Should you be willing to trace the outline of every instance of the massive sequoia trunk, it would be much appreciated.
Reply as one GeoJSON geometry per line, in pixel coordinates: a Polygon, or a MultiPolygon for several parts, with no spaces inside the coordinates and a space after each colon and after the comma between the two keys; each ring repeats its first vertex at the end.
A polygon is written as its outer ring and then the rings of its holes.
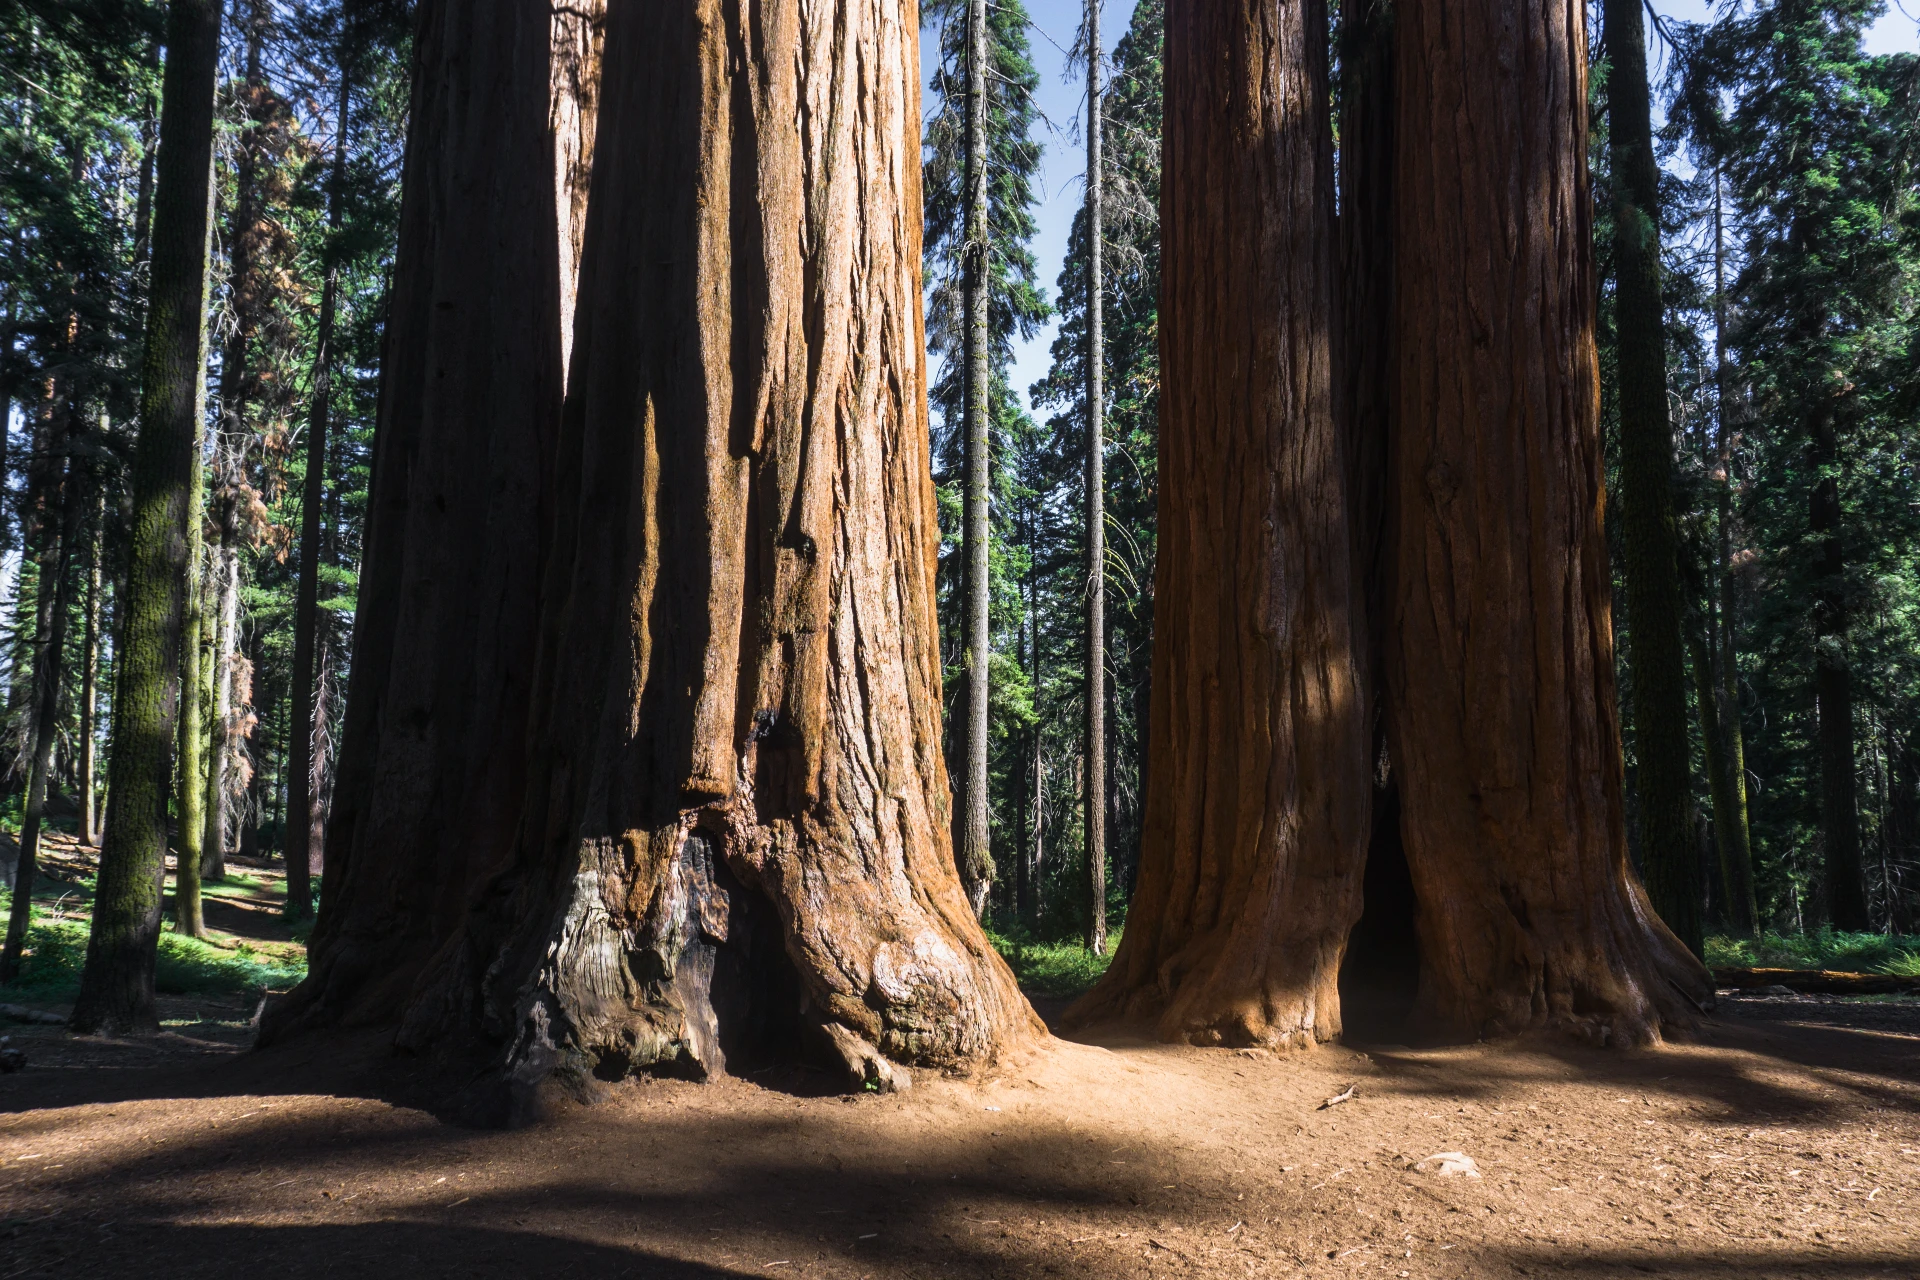
{"type": "Polygon", "coordinates": [[[509,852],[520,812],[543,527],[564,386],[564,347],[579,250],[574,210],[583,205],[598,80],[600,5],[589,3],[557,11],[522,0],[428,0],[420,11],[402,217],[377,427],[369,531],[319,919],[312,940],[310,977],[265,1019],[266,1039],[308,1024],[396,1022],[426,963],[462,921],[473,887],[509,852]]]}
{"type": "Polygon", "coordinates": [[[1341,1031],[1336,981],[1347,935],[1357,915],[1369,820],[1368,740],[1356,653],[1345,447],[1334,409],[1333,185],[1324,6],[1313,1],[1277,6],[1257,0],[1180,0],[1167,9],[1162,275],[1160,496],[1148,795],[1137,892],[1113,967],[1072,1016],[1154,1016],[1162,1038],[1205,1044],[1313,1044],[1341,1031]]]}
{"type": "Polygon", "coordinates": [[[475,1050],[492,1064],[469,1099],[477,1109],[511,1119],[548,1075],[616,1077],[641,1066],[707,1073],[814,1042],[878,1088],[900,1080],[890,1062],[973,1062],[1039,1033],[1039,1026],[975,921],[953,865],[939,719],[940,662],[934,603],[936,529],[923,390],[917,16],[895,0],[773,1],[754,6],[702,1],[613,8],[571,379],[559,458],[524,809],[511,865],[488,888],[401,1030],[403,1047],[475,1050]]]}
{"type": "Polygon", "coordinates": [[[1604,533],[1589,196],[1585,159],[1586,46],[1580,0],[1398,0],[1396,414],[1389,477],[1388,724],[1403,806],[1403,840],[1417,893],[1423,971],[1418,1013],[1431,1032],[1468,1037],[1542,1027],[1566,1028],[1601,1042],[1646,1043],[1711,999],[1710,977],[1654,915],[1627,862],[1604,533]]]}

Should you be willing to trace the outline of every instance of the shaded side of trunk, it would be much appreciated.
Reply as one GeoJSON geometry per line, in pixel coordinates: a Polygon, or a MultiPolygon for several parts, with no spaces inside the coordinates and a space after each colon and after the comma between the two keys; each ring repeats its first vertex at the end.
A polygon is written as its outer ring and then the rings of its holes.
{"type": "Polygon", "coordinates": [[[77,1031],[157,1030],[153,982],[159,928],[173,746],[177,730],[181,623],[186,572],[188,494],[204,388],[206,279],[212,205],[210,186],[221,11],[219,0],[172,0],[169,10],[145,343],[141,373],[140,432],[131,467],[132,511],[121,642],[118,646],[107,819],[85,966],[71,1022],[77,1031]]]}
{"type": "Polygon", "coordinates": [[[1839,465],[1836,414],[1832,403],[1819,403],[1810,412],[1811,461],[1817,478],[1811,490],[1809,531],[1815,547],[1816,580],[1814,605],[1815,675],[1822,839],[1829,920],[1836,930],[1865,931],[1871,928],[1862,865],[1849,635],[1850,625],[1837,472],[1839,465]]]}
{"type": "MultiPolygon", "coordinates": [[[[427,962],[463,920],[472,891],[511,850],[525,789],[526,724],[536,644],[538,590],[564,381],[562,326],[565,281],[577,277],[574,232],[557,215],[583,202],[574,187],[556,191],[553,85],[576,83],[552,64],[577,52],[545,8],[512,0],[431,0],[420,7],[402,213],[375,444],[366,544],[320,911],[311,945],[310,977],[262,1023],[269,1039],[303,1025],[396,1021],[427,962]]],[[[578,161],[565,169],[569,184],[587,180],[578,161]]]]}
{"type": "Polygon", "coordinates": [[[1088,232],[1085,501],[1086,505],[1086,608],[1085,749],[1087,762],[1085,818],[1089,889],[1088,950],[1098,956],[1106,951],[1107,831],[1106,625],[1105,620],[1104,390],[1102,158],[1100,0],[1089,0],[1086,11],[1087,73],[1087,220],[1088,232]]]}
{"type": "Polygon", "coordinates": [[[1652,904],[1669,927],[1696,955],[1702,953],[1701,878],[1691,827],[1691,753],[1683,629],[1685,612],[1672,501],[1673,438],[1668,404],[1661,262],[1659,171],[1653,150],[1642,0],[1605,0],[1604,18],[1610,61],[1607,89],[1613,174],[1613,249],[1616,283],[1620,496],[1631,664],[1642,870],[1652,904]]]}
{"type": "Polygon", "coordinates": [[[1405,851],[1417,896],[1422,972],[1416,1019],[1433,1035],[1467,1038],[1557,1026],[1602,1042],[1645,1043],[1711,998],[1710,976],[1653,913],[1627,862],[1605,541],[1586,135],[1586,36],[1578,0],[1524,0],[1499,7],[1405,0],[1396,3],[1397,79],[1395,421],[1390,464],[1386,670],[1389,743],[1400,784],[1405,851]]]}
{"type": "Polygon", "coordinates": [[[1154,1017],[1161,1038],[1203,1044],[1311,1045],[1340,1033],[1337,971],[1356,916],[1369,825],[1368,741],[1357,658],[1344,439],[1336,417],[1332,162],[1325,7],[1312,1],[1276,9],[1257,0],[1194,0],[1169,7],[1166,19],[1159,494],[1149,780],[1137,894],[1112,968],[1071,1017],[1154,1017]]]}
{"type": "Polygon", "coordinates": [[[914,8],[883,0],[743,7],[707,1],[610,11],[603,110],[546,584],[526,801],[512,865],[491,884],[401,1031],[403,1046],[444,1048],[464,1042],[488,1064],[466,1102],[492,1119],[514,1119],[548,1076],[614,1078],[643,1067],[708,1073],[792,1051],[809,1037],[875,1088],[899,1084],[896,1062],[965,1064],[1041,1031],[978,925],[954,870],[940,732],[940,662],[934,600],[937,526],[928,459],[920,273],[919,69],[914,8]]]}
{"type": "Polygon", "coordinates": [[[961,731],[962,775],[959,788],[958,861],[960,876],[977,917],[984,912],[995,873],[992,856],[989,799],[990,669],[990,442],[989,412],[990,378],[989,256],[992,232],[989,224],[987,131],[989,114],[987,0],[968,0],[968,56],[963,281],[965,383],[963,411],[964,436],[962,537],[963,577],[962,649],[966,674],[961,731]]]}

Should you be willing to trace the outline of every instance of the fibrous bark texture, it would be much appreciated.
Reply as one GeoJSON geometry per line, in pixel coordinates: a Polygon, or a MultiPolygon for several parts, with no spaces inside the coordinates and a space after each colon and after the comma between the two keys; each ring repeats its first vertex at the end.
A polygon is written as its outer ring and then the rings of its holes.
{"type": "Polygon", "coordinates": [[[1355,652],[1345,449],[1334,405],[1333,188],[1324,6],[1240,0],[1182,0],[1167,7],[1162,277],[1160,497],[1148,795],[1137,892],[1112,969],[1073,1013],[1074,1018],[1155,1016],[1161,1037],[1204,1044],[1314,1044],[1341,1030],[1336,980],[1348,932],[1357,916],[1371,804],[1366,730],[1355,652]]]}
{"type": "Polygon", "coordinates": [[[537,634],[536,605],[546,509],[563,394],[563,291],[576,272],[577,239],[559,213],[579,202],[572,185],[586,180],[580,151],[563,166],[553,120],[574,120],[581,108],[554,105],[555,85],[590,101],[598,68],[581,68],[572,26],[527,0],[429,0],[420,11],[402,215],[377,428],[368,535],[345,723],[331,816],[321,910],[312,940],[310,977],[263,1021],[269,1040],[306,1024],[395,1022],[430,957],[459,927],[474,888],[510,850],[524,792],[527,710],[537,634]]]}
{"type": "Polygon", "coordinates": [[[493,1062],[471,1098],[509,1120],[551,1072],[612,1077],[646,1066],[708,1072],[812,1038],[872,1085],[899,1079],[887,1061],[962,1064],[1039,1033],[1038,1024],[976,923],[953,867],[939,719],[934,504],[929,469],[920,306],[917,29],[913,6],[882,0],[701,2],[612,9],[572,374],[558,467],[551,567],[545,581],[526,805],[511,866],[490,885],[401,1032],[404,1047],[469,1045],[493,1062]]]}
{"type": "Polygon", "coordinates": [[[1397,0],[1396,417],[1389,474],[1388,727],[1403,809],[1404,846],[1417,893],[1423,973],[1417,1016],[1435,1033],[1469,1037],[1541,1027],[1566,1028],[1603,1042],[1647,1042],[1711,998],[1711,978],[1655,916],[1627,863],[1603,514],[1589,194],[1585,161],[1586,43],[1578,0],[1397,0]]]}

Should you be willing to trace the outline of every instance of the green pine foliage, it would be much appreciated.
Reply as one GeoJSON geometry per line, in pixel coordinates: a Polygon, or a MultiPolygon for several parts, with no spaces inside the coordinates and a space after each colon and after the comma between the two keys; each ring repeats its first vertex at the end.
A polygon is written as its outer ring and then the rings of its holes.
{"type": "MultiPolygon", "coordinates": [[[[1916,454],[1909,423],[1920,398],[1915,357],[1917,285],[1915,179],[1920,62],[1910,55],[1874,56],[1863,50],[1863,34],[1885,7],[1876,0],[1774,0],[1729,11],[1713,25],[1678,30],[1669,138],[1696,170],[1670,207],[1669,236],[1679,250],[1677,311],[1687,314],[1672,340],[1674,401],[1680,410],[1680,473],[1696,547],[1719,536],[1708,493],[1719,478],[1703,425],[1723,409],[1733,430],[1731,564],[1738,610],[1717,622],[1736,634],[1760,906],[1775,928],[1797,931],[1821,925],[1826,901],[1814,673],[1823,648],[1852,671],[1856,776],[1866,884],[1872,917],[1883,929],[1911,931],[1920,892],[1920,738],[1920,507],[1914,503],[1916,454]],[[1720,173],[1727,260],[1725,404],[1719,405],[1711,366],[1713,173],[1720,173]],[[1823,479],[1837,486],[1844,579],[1825,584],[1809,501],[1823,479]],[[1814,602],[1831,587],[1844,599],[1845,634],[1821,635],[1814,602]],[[1829,413],[1836,447],[1824,461],[1809,423],[1829,413]]],[[[1702,608],[1720,591],[1710,555],[1700,552],[1702,608]]]]}

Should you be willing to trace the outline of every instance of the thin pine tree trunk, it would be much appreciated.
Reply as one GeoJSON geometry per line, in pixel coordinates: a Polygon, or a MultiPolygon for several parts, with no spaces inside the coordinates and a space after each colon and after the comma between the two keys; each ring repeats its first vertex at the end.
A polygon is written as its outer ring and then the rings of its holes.
{"type": "Polygon", "coordinates": [[[1088,233],[1085,498],[1086,510],[1086,668],[1085,677],[1087,782],[1085,814],[1089,904],[1088,949],[1096,956],[1106,952],[1107,830],[1106,638],[1104,564],[1104,367],[1103,312],[1103,176],[1101,94],[1100,0],[1088,0],[1086,11],[1087,45],[1087,229],[1088,233]]]}
{"type": "Polygon", "coordinates": [[[957,860],[963,886],[977,916],[984,914],[994,874],[988,792],[990,712],[990,534],[989,511],[990,430],[990,364],[989,297],[991,230],[988,219],[988,0],[969,0],[964,233],[964,309],[966,376],[964,389],[963,550],[963,650],[967,675],[962,740],[961,817],[957,860]]]}
{"type": "Polygon", "coordinates": [[[31,899],[53,749],[58,729],[58,714],[67,621],[70,610],[69,556],[79,531],[78,469],[70,450],[72,432],[68,431],[61,442],[69,457],[65,476],[54,493],[54,513],[57,517],[41,591],[52,603],[49,621],[34,665],[35,701],[28,780],[11,906],[4,947],[0,952],[0,984],[16,979],[31,913],[31,899]]]}
{"type": "Polygon", "coordinates": [[[71,1023],[77,1031],[156,1030],[153,981],[159,931],[171,758],[177,727],[182,594],[186,578],[188,490],[204,385],[206,276],[211,227],[214,103],[222,6],[218,0],[170,0],[161,130],[163,144],[156,181],[151,272],[142,377],[140,433],[131,470],[133,515],[109,769],[109,809],[85,967],[71,1023]]]}
{"type": "Polygon", "coordinates": [[[207,776],[202,864],[202,879],[224,879],[230,827],[228,785],[230,755],[233,749],[232,698],[238,599],[238,556],[227,544],[224,534],[213,555],[214,640],[212,666],[212,732],[207,776]]]}
{"type": "MultiPolygon", "coordinates": [[[[302,494],[302,517],[295,613],[295,636],[287,749],[287,821],[281,833],[287,880],[286,916],[290,919],[306,919],[312,912],[311,868],[314,851],[310,837],[313,808],[312,772],[318,616],[318,584],[331,400],[332,350],[338,295],[337,250],[330,246],[318,323],[302,494]]],[[[342,34],[340,80],[336,109],[336,135],[328,202],[328,227],[337,234],[343,218],[344,182],[352,90],[342,34]]]]}
{"type": "Polygon", "coordinates": [[[205,752],[203,700],[203,632],[205,611],[203,558],[202,437],[203,420],[197,417],[188,490],[186,556],[179,684],[179,747],[176,771],[177,840],[176,845],[174,915],[176,932],[197,938],[206,936],[201,891],[201,865],[204,828],[204,793],[201,769],[205,752]]]}
{"type": "Polygon", "coordinates": [[[1840,463],[1834,408],[1822,402],[1810,412],[1811,461],[1818,476],[1810,495],[1809,530],[1814,543],[1817,581],[1813,614],[1816,641],[1814,683],[1817,714],[1817,746],[1821,791],[1821,819],[1828,918],[1835,929],[1856,932],[1871,929],[1863,875],[1857,793],[1852,673],[1848,652],[1850,621],[1845,579],[1847,568],[1841,532],[1841,507],[1835,471],[1840,463]]]}
{"type": "Polygon", "coordinates": [[[96,747],[102,609],[103,561],[105,537],[105,486],[96,484],[91,538],[82,661],[82,681],[80,715],[79,780],[82,841],[97,848],[100,839],[96,747]]]}
{"type": "Polygon", "coordinates": [[[1733,435],[1727,419],[1728,392],[1724,346],[1725,323],[1724,238],[1720,170],[1716,164],[1714,175],[1715,371],[1716,385],[1716,579],[1718,586],[1718,637],[1707,658],[1715,673],[1710,689],[1696,695],[1713,699],[1713,723],[1718,728],[1717,751],[1710,753],[1710,764],[1716,765],[1713,779],[1714,829],[1729,902],[1729,926],[1745,936],[1757,935],[1759,920],[1751,846],[1742,727],[1738,691],[1738,647],[1735,627],[1738,591],[1731,565],[1733,520],[1733,435]]]}
{"type": "Polygon", "coordinates": [[[1696,955],[1702,953],[1701,882],[1689,817],[1691,774],[1681,583],[1671,496],[1672,432],[1667,397],[1658,168],[1653,151],[1642,0],[1604,0],[1610,64],[1607,87],[1613,172],[1613,250],[1617,280],[1620,492],[1628,619],[1643,877],[1656,911],[1696,955]]]}

